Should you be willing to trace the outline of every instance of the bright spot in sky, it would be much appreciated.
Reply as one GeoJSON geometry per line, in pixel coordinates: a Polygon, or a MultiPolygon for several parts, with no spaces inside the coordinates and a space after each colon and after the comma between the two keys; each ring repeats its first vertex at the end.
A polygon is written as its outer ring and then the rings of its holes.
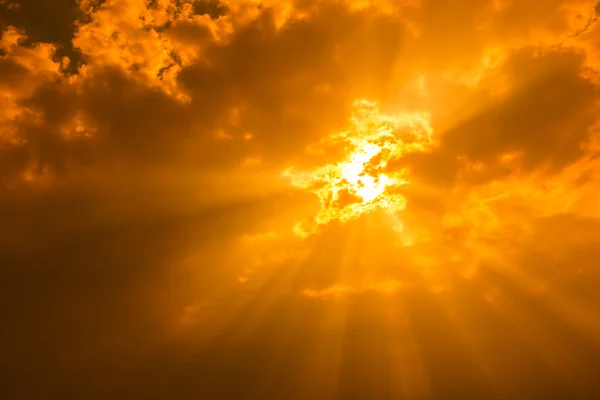
{"type": "Polygon", "coordinates": [[[335,145],[347,149],[347,153],[339,162],[328,164],[310,171],[298,171],[294,168],[289,168],[284,172],[294,186],[314,193],[319,197],[321,207],[316,219],[319,224],[325,224],[335,219],[345,222],[378,209],[383,209],[393,212],[404,210],[406,199],[394,189],[409,182],[409,170],[405,168],[394,168],[390,161],[400,160],[406,153],[424,151],[432,144],[431,131],[428,114],[404,112],[389,116],[381,114],[377,104],[365,100],[355,101],[355,109],[349,130],[334,134],[322,141],[321,145],[335,145]]]}

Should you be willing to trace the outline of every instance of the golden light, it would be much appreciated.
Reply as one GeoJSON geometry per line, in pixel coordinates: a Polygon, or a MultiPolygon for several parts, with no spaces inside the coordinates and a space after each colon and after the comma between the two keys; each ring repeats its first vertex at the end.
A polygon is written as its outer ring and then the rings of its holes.
{"type": "Polygon", "coordinates": [[[325,224],[335,219],[345,222],[380,208],[393,214],[404,209],[406,200],[396,189],[410,182],[409,170],[405,168],[393,168],[390,162],[399,160],[407,153],[424,151],[432,145],[432,131],[427,114],[404,112],[388,116],[383,114],[376,103],[360,99],[353,104],[355,108],[349,129],[332,135],[321,141],[320,146],[331,145],[340,146],[347,151],[345,156],[337,163],[328,164],[310,171],[298,171],[294,168],[287,169],[284,173],[291,181],[294,186],[314,193],[319,197],[321,207],[316,217],[317,224],[325,224]]]}
{"type": "Polygon", "coordinates": [[[0,283],[3,341],[0,386],[4,399],[55,398],[169,398],[330,400],[337,399],[600,399],[600,122],[600,0],[462,1],[386,0],[88,0],[66,1],[0,0],[0,283]]]}

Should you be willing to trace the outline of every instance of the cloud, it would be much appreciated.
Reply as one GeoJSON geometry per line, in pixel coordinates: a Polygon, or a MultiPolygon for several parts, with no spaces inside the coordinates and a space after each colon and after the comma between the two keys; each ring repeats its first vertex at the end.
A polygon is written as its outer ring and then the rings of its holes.
{"type": "Polygon", "coordinates": [[[404,286],[401,282],[393,280],[386,280],[388,281],[377,282],[366,285],[366,286],[357,288],[339,285],[326,288],[317,291],[317,290],[306,289],[303,293],[305,296],[317,299],[324,299],[356,294],[372,291],[384,294],[392,294],[399,290],[404,286]]]}
{"type": "MultiPolygon", "coordinates": [[[[534,48],[524,48],[511,54],[501,66],[491,73],[488,82],[490,86],[504,85],[504,93],[487,97],[487,103],[440,134],[439,147],[430,153],[416,154],[407,160],[417,174],[432,182],[439,183],[461,180],[466,184],[476,184],[503,177],[521,171],[533,171],[544,170],[551,174],[577,161],[586,154],[586,146],[594,139],[597,123],[598,86],[592,81],[582,76],[585,67],[583,54],[569,50],[554,50],[544,51],[534,48]],[[572,100],[567,104],[563,100],[567,95],[572,100]]],[[[482,90],[487,90],[482,80],[482,90]]]]}
{"type": "Polygon", "coordinates": [[[191,398],[485,398],[500,394],[583,399],[596,397],[597,348],[600,328],[596,321],[599,196],[599,56],[597,1],[288,1],[53,1],[45,3],[0,0],[0,308],[3,319],[0,369],[2,398],[88,397],[191,398]]]}

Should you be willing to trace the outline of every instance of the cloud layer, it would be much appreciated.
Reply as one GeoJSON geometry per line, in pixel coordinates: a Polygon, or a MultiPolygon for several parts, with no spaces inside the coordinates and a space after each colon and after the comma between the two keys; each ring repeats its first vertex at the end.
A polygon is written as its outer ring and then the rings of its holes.
{"type": "Polygon", "coordinates": [[[600,392],[595,376],[599,366],[600,326],[597,319],[600,247],[600,5],[594,0],[329,1],[179,0],[4,0],[0,2],[0,296],[1,331],[0,392],[2,398],[178,398],[251,399],[458,398],[591,399],[600,392]]]}

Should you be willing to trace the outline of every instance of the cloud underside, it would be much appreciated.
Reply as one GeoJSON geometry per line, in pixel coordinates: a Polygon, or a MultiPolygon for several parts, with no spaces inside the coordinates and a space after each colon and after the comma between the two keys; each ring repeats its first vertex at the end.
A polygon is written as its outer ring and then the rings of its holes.
{"type": "Polygon", "coordinates": [[[76,0],[0,0],[0,314],[3,320],[0,332],[0,392],[3,398],[207,398],[222,399],[494,398],[596,398],[600,325],[597,320],[600,247],[600,5],[594,0],[511,1],[497,0],[430,1],[76,0]]]}

